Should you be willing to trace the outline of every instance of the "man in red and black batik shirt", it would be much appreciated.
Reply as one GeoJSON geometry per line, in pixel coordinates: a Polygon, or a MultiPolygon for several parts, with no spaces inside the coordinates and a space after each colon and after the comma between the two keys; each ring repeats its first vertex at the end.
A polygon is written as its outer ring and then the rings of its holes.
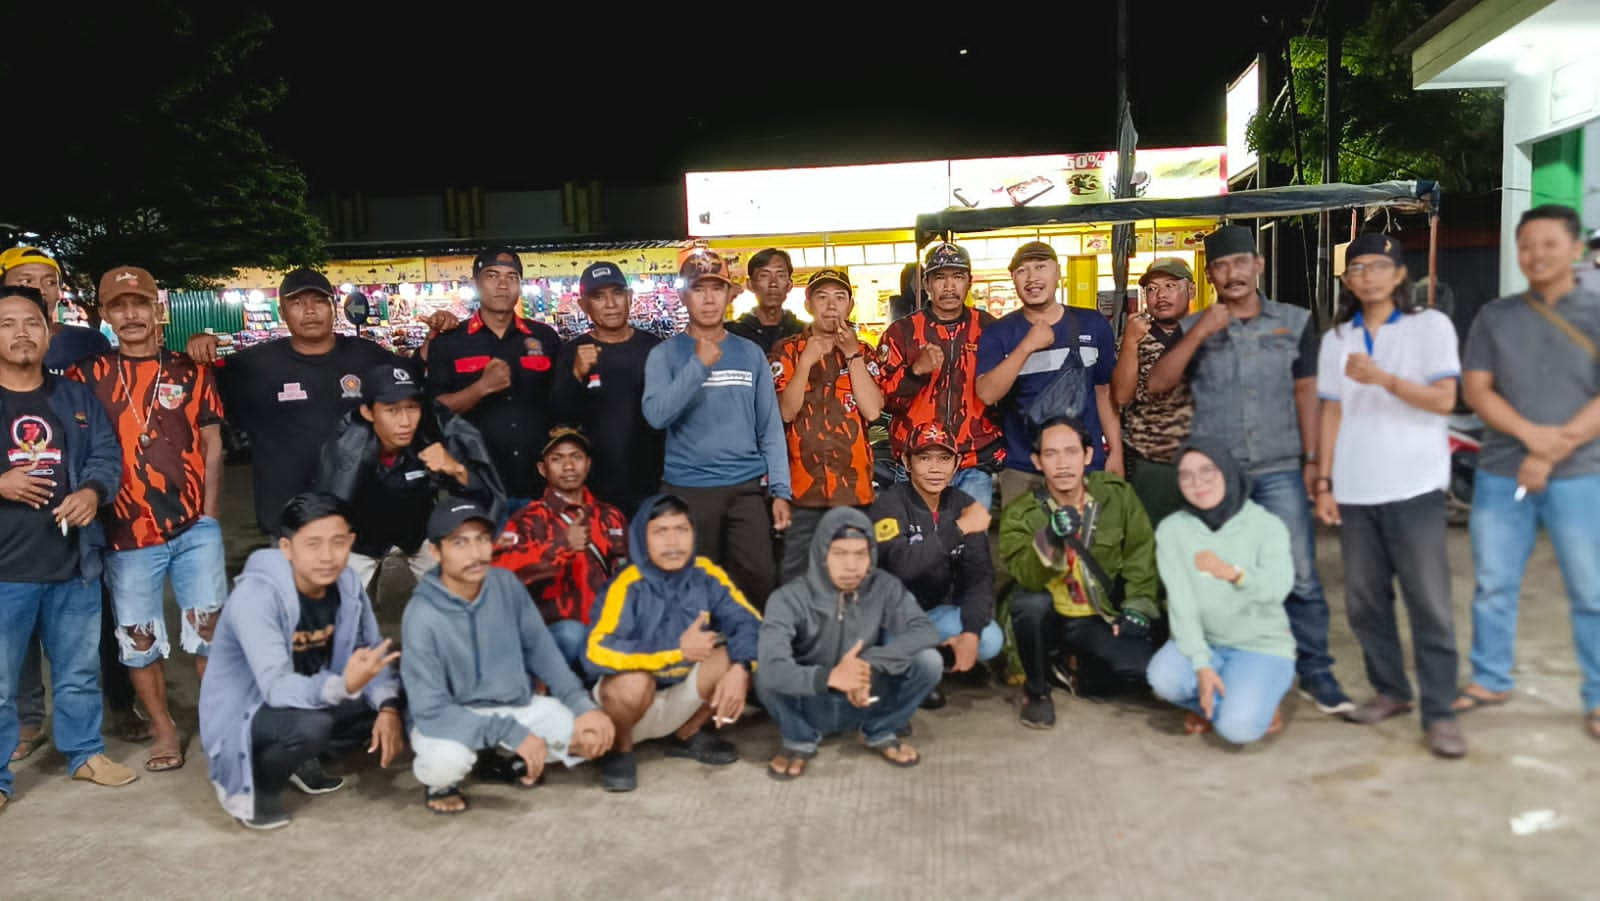
{"type": "Polygon", "coordinates": [[[884,332],[879,347],[883,377],[884,406],[892,414],[891,443],[896,460],[906,457],[914,426],[920,422],[941,423],[957,444],[957,471],[949,484],[987,507],[993,502],[993,476],[1004,460],[1005,448],[997,415],[976,396],[976,357],[979,335],[996,320],[987,313],[964,305],[972,280],[969,253],[953,243],[940,243],[931,248],[924,264],[924,283],[930,297],[930,307],[893,322],[884,332]]]}
{"type": "Polygon", "coordinates": [[[594,599],[607,582],[627,564],[627,521],[616,507],[596,499],[586,486],[592,462],[589,440],[578,429],[562,426],[552,430],[538,469],[548,484],[542,497],[526,505],[506,524],[495,550],[494,565],[512,571],[526,585],[568,664],[582,676],[580,661],[587,642],[594,599]]]}
{"type": "Polygon", "coordinates": [[[120,659],[129,670],[137,697],[149,714],[154,742],[144,765],[150,772],[175,769],[183,765],[182,745],[165,701],[164,660],[170,649],[163,608],[164,589],[169,579],[181,611],[181,645],[196,660],[197,671],[203,676],[214,622],[227,594],[223,537],[215,516],[221,487],[223,456],[220,431],[224,413],[210,368],[198,365],[185,354],[162,349],[156,284],[147,270],[118,266],[101,277],[99,307],[119,338],[119,349],[81,362],[70,374],[88,384],[107,411],[121,443],[123,477],[110,511],[102,519],[106,533],[105,580],[112,597],[120,659]]]}

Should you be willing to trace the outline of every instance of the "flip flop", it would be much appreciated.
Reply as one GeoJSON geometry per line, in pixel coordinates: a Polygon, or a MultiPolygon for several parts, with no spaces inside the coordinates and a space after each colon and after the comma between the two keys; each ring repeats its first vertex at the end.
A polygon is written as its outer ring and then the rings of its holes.
{"type": "Polygon", "coordinates": [[[26,759],[50,740],[47,732],[42,731],[38,734],[30,738],[19,738],[17,744],[10,757],[10,763],[17,763],[26,759]]]}
{"type": "Polygon", "coordinates": [[[152,747],[145,760],[144,769],[149,772],[164,772],[179,769],[184,765],[186,758],[182,751],[181,741],[174,743],[174,750],[170,752],[159,746],[152,747]],[[156,761],[165,761],[160,764],[156,761]]]}
{"type": "Polygon", "coordinates": [[[1484,708],[1499,706],[1508,702],[1510,698],[1509,692],[1504,697],[1494,698],[1477,695],[1463,688],[1457,695],[1451,706],[1455,713],[1463,713],[1484,708]]]}
{"type": "Polygon", "coordinates": [[[767,768],[767,773],[769,777],[777,781],[791,781],[799,778],[805,774],[808,761],[816,757],[816,752],[794,751],[783,749],[772,757],[767,768]],[[798,772],[790,772],[795,762],[800,762],[800,768],[798,772]],[[780,759],[784,760],[784,764],[781,768],[774,766],[780,759]]]}
{"type": "Polygon", "coordinates": [[[899,760],[889,755],[905,746],[897,740],[891,743],[874,748],[887,763],[898,768],[909,768],[917,766],[921,761],[920,754],[914,749],[910,749],[913,755],[909,760],[899,760]]]}
{"type": "Polygon", "coordinates": [[[455,816],[466,812],[470,807],[465,796],[460,790],[458,786],[452,786],[437,792],[424,786],[424,800],[426,809],[431,813],[442,816],[455,816]],[[453,810],[446,810],[433,807],[431,801],[457,798],[461,799],[463,807],[453,810]]]}

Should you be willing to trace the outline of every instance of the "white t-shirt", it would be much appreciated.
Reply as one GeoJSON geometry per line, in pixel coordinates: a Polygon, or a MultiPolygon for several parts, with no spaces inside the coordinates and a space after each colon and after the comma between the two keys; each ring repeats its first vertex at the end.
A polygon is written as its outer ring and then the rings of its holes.
{"type": "Polygon", "coordinates": [[[1414,407],[1380,386],[1360,384],[1345,375],[1346,362],[1352,353],[1368,353],[1381,369],[1409,381],[1431,384],[1443,379],[1460,378],[1458,340],[1451,319],[1435,309],[1401,315],[1380,326],[1369,350],[1367,330],[1356,321],[1336,326],[1321,337],[1317,383],[1319,398],[1341,402],[1342,419],[1335,447],[1332,475],[1334,497],[1339,504],[1372,505],[1401,501],[1448,487],[1450,471],[1447,417],[1414,407]]]}

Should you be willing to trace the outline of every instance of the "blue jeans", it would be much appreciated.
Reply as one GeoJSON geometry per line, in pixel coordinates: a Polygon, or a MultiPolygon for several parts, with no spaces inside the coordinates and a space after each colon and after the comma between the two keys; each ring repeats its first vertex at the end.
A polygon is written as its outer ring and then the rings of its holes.
{"type": "MultiPolygon", "coordinates": [[[[955,605],[941,605],[926,612],[939,634],[942,642],[962,633],[961,608],[955,605]]],[[[979,645],[977,654],[979,661],[988,661],[999,655],[1004,646],[1004,633],[995,621],[991,620],[983,629],[979,636],[979,645]]]]}
{"type": "Polygon", "coordinates": [[[814,753],[823,737],[860,730],[870,747],[881,748],[897,742],[897,732],[907,726],[920,704],[940,681],[944,663],[936,650],[926,649],[916,654],[909,669],[901,676],[889,676],[874,669],[871,690],[877,701],[863,708],[854,707],[844,695],[831,691],[821,695],[796,696],[775,693],[765,687],[758,669],[756,676],[756,690],[763,706],[778,722],[784,749],[814,753]]]}
{"type": "Polygon", "coordinates": [[[1251,499],[1279,518],[1288,528],[1295,572],[1294,586],[1284,603],[1297,649],[1296,671],[1302,679],[1330,676],[1333,660],[1328,650],[1329,610],[1316,568],[1315,555],[1315,531],[1311,509],[1300,470],[1254,475],[1251,499]]]}
{"type": "MultiPolygon", "coordinates": [[[[1211,667],[1223,680],[1224,693],[1216,699],[1211,720],[1216,733],[1232,744],[1249,744],[1264,736],[1280,703],[1291,687],[1295,676],[1294,661],[1285,657],[1213,646],[1211,667]]],[[[1169,702],[1203,715],[1198,695],[1198,682],[1193,663],[1179,651],[1175,641],[1168,641],[1152,658],[1147,671],[1148,682],[1156,695],[1169,702]]]]}
{"type": "Polygon", "coordinates": [[[170,648],[163,610],[164,587],[169,577],[181,612],[181,645],[186,652],[198,656],[208,656],[209,646],[196,628],[219,611],[227,594],[223,537],[217,520],[202,516],[184,531],[163,544],[133,550],[105,552],[105,580],[112,593],[117,623],[116,632],[121,662],[130,668],[144,668],[169,655],[170,648]],[[134,645],[134,632],[154,640],[142,652],[134,645]]]}
{"type": "Polygon", "coordinates": [[[99,583],[75,579],[51,583],[0,583],[0,793],[11,795],[13,780],[8,761],[18,742],[19,724],[15,702],[18,676],[28,642],[37,623],[49,663],[54,706],[53,740],[68,762],[67,773],[73,773],[95,754],[103,753],[99,646],[101,603],[99,583]]]}
{"type": "Polygon", "coordinates": [[[590,631],[590,627],[577,620],[562,620],[552,624],[548,628],[566,662],[576,672],[582,672],[579,662],[583,656],[590,631]]]}
{"type": "Polygon", "coordinates": [[[1585,711],[1600,707],[1600,517],[1600,475],[1550,480],[1546,491],[1529,494],[1521,501],[1515,501],[1516,479],[1477,471],[1470,525],[1476,584],[1472,608],[1473,628],[1471,659],[1474,682],[1493,692],[1505,692],[1513,688],[1514,645],[1521,583],[1541,522],[1549,534],[1568,593],[1573,636],[1582,675],[1582,695],[1585,711]]]}
{"type": "MultiPolygon", "coordinates": [[[[950,485],[968,495],[987,508],[992,506],[994,493],[994,478],[990,473],[978,468],[963,468],[957,470],[951,478],[950,485]]],[[[896,463],[894,469],[897,482],[909,482],[909,474],[903,464],[896,463]]]]}

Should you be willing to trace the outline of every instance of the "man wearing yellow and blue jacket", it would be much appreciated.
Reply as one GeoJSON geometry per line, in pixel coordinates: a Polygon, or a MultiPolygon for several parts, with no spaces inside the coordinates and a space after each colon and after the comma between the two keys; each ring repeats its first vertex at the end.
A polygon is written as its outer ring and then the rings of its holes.
{"type": "Polygon", "coordinates": [[[597,680],[593,696],[617,727],[614,749],[600,760],[602,784],[607,791],[632,791],[638,784],[633,744],[659,738],[667,739],[666,756],[690,758],[709,765],[728,765],[739,759],[733,745],[701,730],[711,720],[718,727],[736,722],[742,713],[757,652],[760,617],[722,569],[704,557],[696,557],[694,527],[686,501],[670,493],[645,499],[631,523],[628,545],[636,560],[613,579],[596,602],[584,662],[589,675],[597,680]]]}

